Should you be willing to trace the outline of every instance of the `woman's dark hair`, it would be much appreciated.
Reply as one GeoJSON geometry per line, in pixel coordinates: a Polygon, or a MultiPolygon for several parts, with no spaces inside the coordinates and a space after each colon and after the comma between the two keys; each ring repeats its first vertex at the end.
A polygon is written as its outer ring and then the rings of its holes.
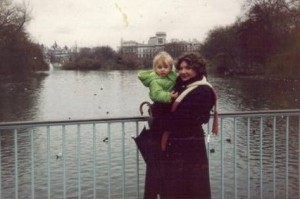
{"type": "Polygon", "coordinates": [[[194,70],[201,79],[203,78],[203,76],[207,77],[206,65],[206,61],[205,60],[200,53],[196,52],[187,52],[189,53],[185,53],[180,56],[177,61],[176,66],[175,66],[177,70],[179,70],[180,64],[184,61],[194,70]]]}

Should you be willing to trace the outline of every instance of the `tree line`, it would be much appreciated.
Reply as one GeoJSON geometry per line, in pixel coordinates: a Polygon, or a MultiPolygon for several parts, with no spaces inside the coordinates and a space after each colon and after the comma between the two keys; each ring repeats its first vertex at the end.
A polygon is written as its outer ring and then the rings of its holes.
{"type": "Polygon", "coordinates": [[[233,24],[223,27],[216,27],[210,31],[201,48],[201,53],[207,58],[218,73],[233,75],[250,75],[254,74],[269,75],[282,78],[299,78],[300,74],[300,58],[299,54],[300,50],[300,0],[246,0],[244,3],[244,14],[238,18],[233,24]]]}
{"type": "MultiPolygon", "coordinates": [[[[300,72],[300,67],[298,67],[300,60],[299,52],[300,52],[300,0],[244,0],[243,14],[237,18],[233,24],[222,27],[223,26],[213,28],[206,37],[199,50],[209,61],[210,65],[214,68],[217,73],[228,75],[271,75],[286,78],[299,78],[300,72]]],[[[41,46],[31,41],[29,36],[25,30],[25,24],[30,21],[30,12],[27,4],[13,4],[11,0],[0,0],[0,74],[11,74],[26,75],[38,70],[47,70],[48,68],[41,46]]],[[[147,59],[139,59],[136,54],[124,54],[114,51],[110,46],[103,46],[92,48],[81,48],[79,52],[72,55],[68,61],[63,64],[64,69],[94,70],[103,69],[137,69],[151,66],[151,60],[147,59]]],[[[165,45],[165,50],[175,57],[182,53],[176,43],[170,43],[165,45]]]]}
{"type": "Polygon", "coordinates": [[[70,70],[118,70],[125,69],[129,70],[143,68],[148,60],[142,60],[138,58],[136,54],[133,53],[129,54],[123,54],[121,51],[117,52],[108,46],[101,46],[99,47],[89,48],[85,47],[80,49],[78,53],[73,53],[70,57],[69,61],[65,62],[62,66],[63,69],[70,70]]]}
{"type": "Polygon", "coordinates": [[[18,75],[22,76],[31,74],[35,71],[40,70],[47,70],[48,66],[45,61],[43,53],[39,45],[31,41],[29,36],[25,30],[25,24],[30,21],[30,13],[28,7],[25,3],[21,4],[16,4],[12,3],[12,0],[1,0],[0,3],[0,65],[0,74],[5,75],[18,75]]]}

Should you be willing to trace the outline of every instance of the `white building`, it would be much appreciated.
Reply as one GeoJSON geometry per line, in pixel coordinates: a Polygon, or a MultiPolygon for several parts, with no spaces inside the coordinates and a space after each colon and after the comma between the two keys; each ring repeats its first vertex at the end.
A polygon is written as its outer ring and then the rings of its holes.
{"type": "Polygon", "coordinates": [[[155,36],[150,37],[147,44],[137,43],[139,42],[133,41],[125,41],[121,40],[120,52],[124,54],[134,54],[138,56],[138,58],[151,59],[153,58],[155,54],[159,51],[165,50],[165,49],[167,45],[172,43],[175,44],[177,49],[172,49],[174,50],[178,50],[183,52],[186,51],[194,51],[199,50],[200,46],[200,42],[194,39],[194,40],[188,42],[186,41],[171,40],[169,44],[167,41],[167,36],[165,32],[157,32],[155,36]]]}

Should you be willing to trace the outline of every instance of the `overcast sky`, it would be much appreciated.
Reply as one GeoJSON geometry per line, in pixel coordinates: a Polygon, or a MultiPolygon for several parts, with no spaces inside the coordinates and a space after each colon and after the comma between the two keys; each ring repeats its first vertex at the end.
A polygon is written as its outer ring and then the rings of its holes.
{"type": "MultiPolygon", "coordinates": [[[[141,43],[143,42],[147,43],[149,37],[154,36],[156,32],[163,31],[167,33],[167,41],[174,38],[183,40],[196,39],[202,42],[209,30],[216,26],[232,24],[240,14],[242,0],[27,0],[31,11],[32,20],[27,26],[27,30],[35,42],[41,43],[50,46],[56,41],[58,45],[71,47],[76,44],[80,47],[93,47],[97,46],[108,45],[115,49],[120,45],[121,38],[126,41],[129,40],[134,40],[141,43]]],[[[13,0],[17,2],[23,0],[13,0]]]]}

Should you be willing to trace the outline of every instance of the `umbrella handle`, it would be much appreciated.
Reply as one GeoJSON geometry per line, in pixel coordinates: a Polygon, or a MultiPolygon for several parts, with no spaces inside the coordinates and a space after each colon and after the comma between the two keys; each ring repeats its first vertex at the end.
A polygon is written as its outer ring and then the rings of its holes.
{"type": "Polygon", "coordinates": [[[148,112],[149,116],[152,116],[151,108],[152,104],[149,102],[147,101],[145,101],[141,103],[139,107],[140,114],[143,115],[143,106],[146,105],[148,106],[148,112]]]}

